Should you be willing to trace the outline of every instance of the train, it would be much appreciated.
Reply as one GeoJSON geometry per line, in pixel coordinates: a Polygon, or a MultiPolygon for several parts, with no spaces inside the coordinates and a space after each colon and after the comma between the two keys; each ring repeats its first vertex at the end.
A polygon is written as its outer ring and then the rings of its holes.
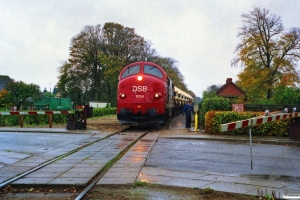
{"type": "Polygon", "coordinates": [[[161,66],[151,62],[142,61],[138,62],[135,62],[128,65],[120,72],[119,77],[117,97],[117,119],[122,124],[127,124],[132,126],[147,125],[158,125],[163,123],[167,118],[175,115],[181,112],[185,104],[189,101],[193,101],[193,97],[179,88],[175,86],[161,66]]]}

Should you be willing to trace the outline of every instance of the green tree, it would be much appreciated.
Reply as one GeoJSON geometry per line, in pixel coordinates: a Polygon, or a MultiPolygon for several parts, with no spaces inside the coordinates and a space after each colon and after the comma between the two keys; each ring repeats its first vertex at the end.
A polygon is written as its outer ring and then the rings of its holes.
{"type": "Polygon", "coordinates": [[[62,97],[68,97],[72,99],[73,102],[74,100],[75,105],[82,105],[86,103],[88,99],[85,99],[85,88],[86,86],[84,80],[80,77],[80,73],[76,73],[78,72],[72,68],[71,64],[65,61],[59,69],[59,80],[57,84],[57,86],[59,89],[61,93],[62,97]]]}
{"type": "Polygon", "coordinates": [[[258,98],[265,98],[270,99],[272,96],[272,92],[278,85],[293,86],[299,82],[298,74],[295,69],[298,60],[300,56],[300,32],[299,28],[291,28],[290,30],[286,31],[279,16],[269,13],[269,11],[263,8],[255,7],[250,13],[241,15],[244,24],[241,28],[238,37],[241,38],[241,43],[238,44],[236,48],[237,56],[232,62],[232,66],[237,66],[239,62],[244,70],[238,75],[239,79],[239,85],[247,94],[247,96],[258,98]]]}
{"type": "Polygon", "coordinates": [[[62,97],[66,97],[68,96],[67,91],[68,75],[68,70],[71,66],[66,60],[58,69],[59,74],[58,79],[57,87],[61,93],[62,97]]]}
{"type": "Polygon", "coordinates": [[[300,104],[300,88],[289,87],[285,87],[281,86],[283,87],[277,87],[274,91],[274,93],[272,99],[272,103],[277,104],[300,104]]]}
{"type": "Polygon", "coordinates": [[[59,93],[59,90],[57,86],[55,85],[53,89],[52,93],[54,96],[59,93]]]}
{"type": "Polygon", "coordinates": [[[47,91],[42,93],[43,97],[55,97],[53,96],[55,95],[50,92],[47,91]]]}
{"type": "Polygon", "coordinates": [[[121,70],[123,69],[124,65],[123,61],[117,56],[110,56],[103,54],[102,53],[100,59],[102,63],[104,68],[103,75],[103,82],[107,92],[107,96],[109,100],[111,103],[111,105],[116,106],[116,101],[118,80],[118,76],[121,70]]]}
{"type": "Polygon", "coordinates": [[[40,88],[39,86],[31,83],[32,84],[27,84],[22,81],[15,81],[13,78],[5,87],[5,88],[8,92],[5,98],[6,103],[11,105],[12,107],[13,105],[17,106],[17,110],[18,110],[23,106],[32,106],[35,100],[36,101],[37,101],[41,99],[41,95],[40,88]]]}
{"type": "Polygon", "coordinates": [[[216,93],[220,88],[222,86],[212,85],[206,88],[208,89],[204,91],[203,92],[202,98],[203,100],[207,98],[212,98],[217,97],[216,93]]]}

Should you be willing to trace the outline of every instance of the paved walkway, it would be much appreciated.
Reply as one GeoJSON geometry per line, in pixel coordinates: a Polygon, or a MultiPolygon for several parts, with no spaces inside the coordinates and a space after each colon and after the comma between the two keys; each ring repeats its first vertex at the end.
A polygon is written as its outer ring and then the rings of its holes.
{"type": "Polygon", "coordinates": [[[137,176],[139,176],[140,171],[144,164],[144,163],[148,156],[154,143],[159,135],[159,133],[157,132],[151,132],[153,133],[147,135],[137,142],[121,159],[117,161],[98,183],[98,185],[117,184],[133,184],[136,180],[137,176]]]}
{"type": "MultiPolygon", "coordinates": [[[[215,190],[253,195],[257,195],[257,189],[264,191],[270,191],[275,190],[277,194],[295,194],[300,196],[300,177],[285,177],[284,182],[276,176],[269,175],[266,179],[266,177],[251,175],[247,176],[219,174],[210,172],[200,173],[185,171],[178,171],[170,169],[158,169],[154,167],[143,167],[148,155],[155,142],[158,138],[211,140],[243,142],[249,142],[248,136],[239,136],[209,135],[202,131],[198,131],[188,130],[184,128],[184,116],[178,116],[171,124],[169,128],[179,133],[177,134],[163,134],[155,133],[144,138],[134,145],[111,169],[97,184],[133,184],[135,180],[145,181],[149,183],[176,186],[189,187],[193,188],[196,187],[204,189],[209,187],[215,190]]],[[[38,177],[29,175],[24,179],[18,180],[17,184],[38,184],[42,183],[47,184],[70,184],[79,185],[84,184],[89,181],[91,176],[97,172],[96,168],[102,167],[107,161],[117,154],[109,152],[93,152],[95,159],[90,161],[87,157],[91,155],[92,147],[91,149],[80,152],[73,158],[69,158],[56,163],[54,167],[47,169],[41,170],[38,177]],[[103,158],[104,163],[98,159],[103,158]],[[78,168],[72,170],[74,166],[78,168]]],[[[43,161],[49,157],[41,156],[43,155],[32,158],[28,158],[15,163],[8,168],[0,168],[0,174],[4,175],[10,172],[10,176],[14,170],[19,173],[21,169],[29,169],[33,162],[38,163],[43,161]]],[[[91,136],[97,133],[93,131],[69,131],[65,129],[52,129],[44,128],[40,129],[24,128],[0,128],[0,131],[17,131],[63,133],[89,133],[91,136]]],[[[271,137],[265,138],[257,137],[253,137],[253,142],[277,144],[300,145],[300,141],[292,140],[285,138],[275,138],[271,137]]],[[[70,151],[69,147],[61,147],[56,153],[63,151],[70,151]]],[[[53,158],[55,152],[47,153],[53,158]]],[[[113,138],[117,140],[121,138],[113,138]]],[[[98,137],[105,137],[99,135],[98,137]]]]}

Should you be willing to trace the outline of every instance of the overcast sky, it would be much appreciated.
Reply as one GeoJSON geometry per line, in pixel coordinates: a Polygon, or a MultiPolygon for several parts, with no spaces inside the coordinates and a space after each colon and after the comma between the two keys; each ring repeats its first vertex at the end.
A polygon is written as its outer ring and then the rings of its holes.
{"type": "Polygon", "coordinates": [[[103,25],[107,22],[118,23],[126,27],[134,28],[137,34],[152,42],[159,55],[163,57],[170,57],[178,61],[177,65],[182,74],[189,89],[193,91],[197,96],[202,96],[202,92],[212,85],[224,85],[227,78],[232,78],[235,83],[237,75],[242,69],[231,67],[230,63],[234,57],[234,50],[240,40],[237,37],[238,30],[242,25],[241,15],[250,12],[254,6],[268,9],[271,13],[279,15],[282,19],[283,25],[288,29],[292,27],[300,27],[299,13],[300,9],[300,0],[294,0],[112,0],[15,0],[0,0],[0,75],[6,75],[15,80],[39,85],[42,91],[45,87],[48,91],[58,82],[58,68],[69,56],[70,39],[76,35],[87,25],[103,25]]]}

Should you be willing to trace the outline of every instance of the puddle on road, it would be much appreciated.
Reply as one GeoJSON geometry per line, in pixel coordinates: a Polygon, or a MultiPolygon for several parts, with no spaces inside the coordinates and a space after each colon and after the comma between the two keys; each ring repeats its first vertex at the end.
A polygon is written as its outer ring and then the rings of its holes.
{"type": "Polygon", "coordinates": [[[244,174],[240,176],[243,177],[247,177],[251,179],[258,179],[271,180],[278,181],[289,182],[300,181],[300,177],[291,176],[277,175],[260,174],[244,174]]]}

